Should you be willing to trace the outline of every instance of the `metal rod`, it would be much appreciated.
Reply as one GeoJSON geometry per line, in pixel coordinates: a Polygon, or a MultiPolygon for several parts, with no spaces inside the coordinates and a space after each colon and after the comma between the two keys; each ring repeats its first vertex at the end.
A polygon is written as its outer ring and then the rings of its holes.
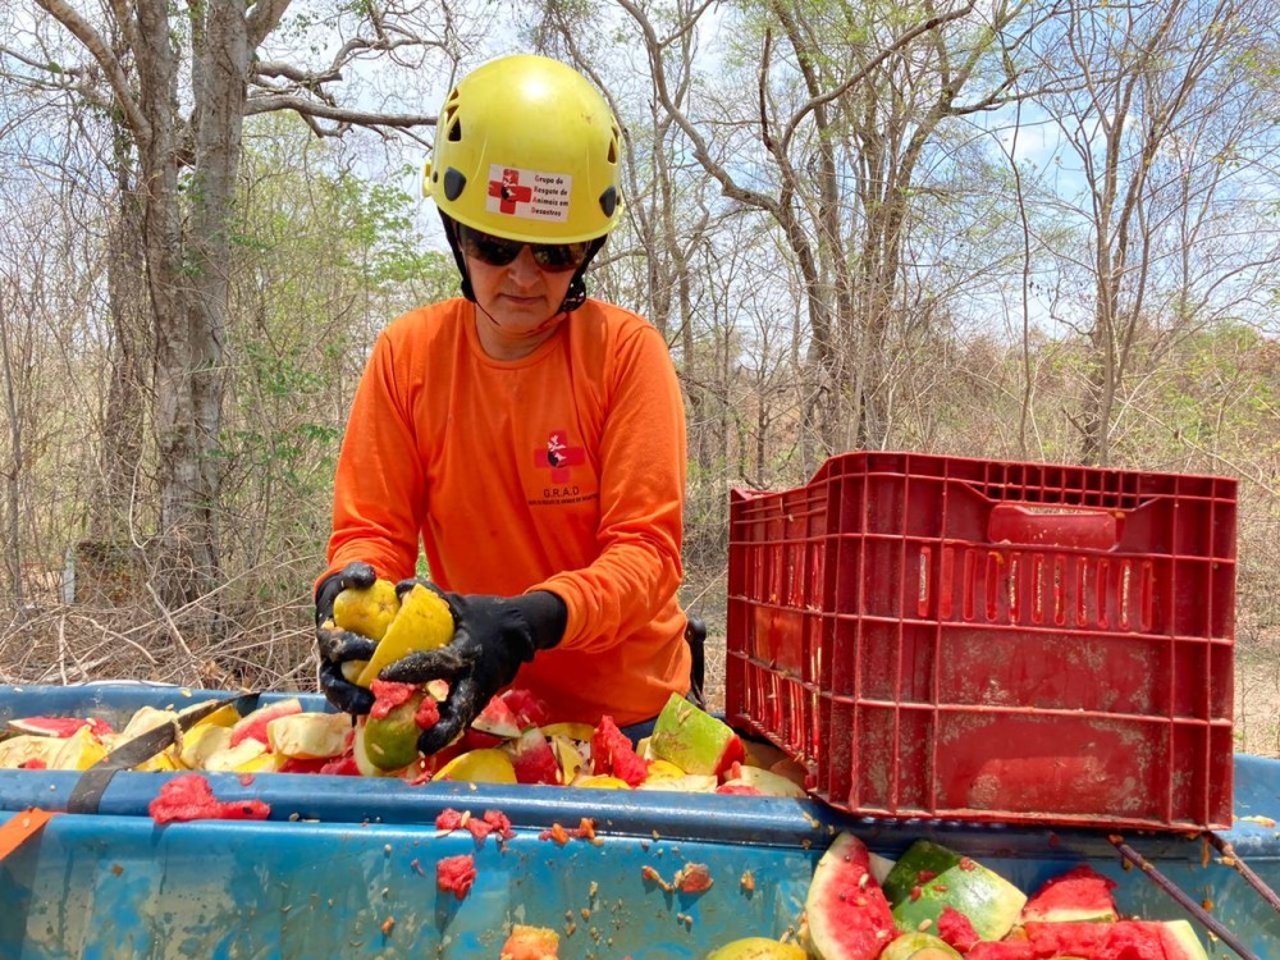
{"type": "Polygon", "coordinates": [[[1205,831],[1210,843],[1223,855],[1222,862],[1236,870],[1243,878],[1276,912],[1280,914],[1280,896],[1239,857],[1231,843],[1212,831],[1205,831]]]}
{"type": "Polygon", "coordinates": [[[1166,877],[1151,863],[1125,842],[1123,836],[1111,835],[1107,838],[1117,849],[1123,858],[1139,868],[1160,888],[1244,960],[1261,960],[1217,919],[1211,915],[1181,889],[1166,877]]]}

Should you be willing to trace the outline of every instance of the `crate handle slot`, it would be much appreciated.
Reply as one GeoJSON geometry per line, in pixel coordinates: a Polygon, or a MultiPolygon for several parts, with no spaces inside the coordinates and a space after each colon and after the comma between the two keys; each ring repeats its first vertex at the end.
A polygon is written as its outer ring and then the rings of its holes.
{"type": "Polygon", "coordinates": [[[1004,503],[993,506],[988,521],[988,537],[992,543],[1007,542],[1018,544],[1106,550],[1113,549],[1119,541],[1119,521],[1114,511],[1088,508],[1064,508],[1050,512],[1043,512],[1043,508],[1029,509],[1021,505],[1004,503]]]}

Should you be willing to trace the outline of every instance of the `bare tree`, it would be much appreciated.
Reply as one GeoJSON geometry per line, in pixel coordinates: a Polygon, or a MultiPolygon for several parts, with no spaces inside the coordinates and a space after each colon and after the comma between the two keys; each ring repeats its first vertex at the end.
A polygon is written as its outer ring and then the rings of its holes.
{"type": "Polygon", "coordinates": [[[1084,247],[1062,252],[1070,268],[1083,277],[1078,311],[1059,314],[1091,344],[1083,411],[1077,419],[1081,461],[1106,465],[1113,460],[1113,430],[1128,401],[1126,392],[1135,373],[1152,367],[1171,344],[1212,320],[1257,304],[1267,266],[1274,264],[1280,249],[1252,186],[1272,165],[1277,147],[1262,118],[1275,115],[1275,93],[1265,73],[1252,70],[1248,50],[1273,35],[1278,7],[1267,0],[1176,1],[1072,9],[1061,36],[1047,31],[1038,39],[1044,72],[1072,89],[1042,101],[1062,131],[1066,154],[1078,164],[1079,204],[1071,212],[1087,238],[1084,247]]]}
{"type": "MultiPolygon", "coordinates": [[[[449,70],[455,62],[450,10],[442,9],[433,25],[417,6],[366,4],[352,23],[337,25],[352,31],[328,61],[319,67],[273,59],[268,45],[291,0],[262,0],[248,4],[224,0],[174,5],[158,0],[124,0],[94,13],[65,0],[38,0],[39,6],[77,42],[72,64],[42,55],[41,50],[3,49],[11,79],[20,79],[31,92],[79,100],[115,117],[124,153],[118,168],[126,176],[132,160],[137,220],[125,201],[118,227],[133,239],[145,265],[152,354],[153,418],[158,457],[159,513],[155,572],[160,595],[169,605],[189,602],[211,591],[219,575],[219,468],[216,456],[222,416],[229,266],[238,226],[234,202],[244,117],[269,111],[290,110],[302,115],[317,135],[340,135],[352,126],[408,131],[435,123],[432,115],[388,113],[342,106],[332,89],[365,58],[381,57],[412,69],[435,57],[449,70]]],[[[123,260],[117,269],[118,289],[134,273],[123,260]]],[[[138,376],[131,359],[121,369],[122,383],[138,376]]],[[[39,23],[34,34],[42,40],[47,32],[39,23]]],[[[122,238],[116,251],[130,247],[122,238]]]]}

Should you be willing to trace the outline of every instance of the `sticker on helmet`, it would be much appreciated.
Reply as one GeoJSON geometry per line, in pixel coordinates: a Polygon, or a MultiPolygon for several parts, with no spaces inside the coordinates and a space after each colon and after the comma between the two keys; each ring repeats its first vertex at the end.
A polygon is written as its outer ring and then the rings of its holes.
{"type": "Polygon", "coordinates": [[[495,164],[490,167],[486,204],[487,212],[505,214],[525,219],[564,222],[568,220],[572,177],[564,174],[507,167],[495,164]]]}

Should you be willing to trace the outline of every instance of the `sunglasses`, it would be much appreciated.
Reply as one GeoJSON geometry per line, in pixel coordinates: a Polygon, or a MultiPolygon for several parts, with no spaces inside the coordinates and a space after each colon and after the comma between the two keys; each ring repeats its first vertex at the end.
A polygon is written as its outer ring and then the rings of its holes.
{"type": "Polygon", "coordinates": [[[505,266],[514,261],[525,246],[529,246],[536,264],[547,272],[564,272],[579,269],[585,260],[591,245],[591,241],[557,244],[539,244],[501,238],[458,223],[458,233],[460,245],[465,254],[491,266],[505,266]]]}

